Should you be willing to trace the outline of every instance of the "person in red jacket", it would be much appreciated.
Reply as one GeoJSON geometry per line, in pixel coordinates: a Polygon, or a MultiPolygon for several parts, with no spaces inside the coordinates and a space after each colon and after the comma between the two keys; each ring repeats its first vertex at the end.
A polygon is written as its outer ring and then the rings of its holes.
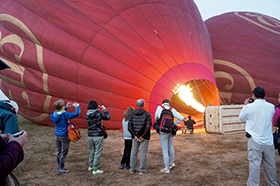
{"type": "Polygon", "coordinates": [[[2,185],[6,182],[5,178],[12,172],[23,159],[24,157],[24,152],[22,147],[25,145],[27,138],[27,132],[23,130],[21,135],[17,137],[13,137],[9,132],[5,137],[1,130],[0,133],[0,181],[0,185],[2,185]],[[8,143],[5,142],[4,139],[7,140],[8,137],[8,143]]]}
{"type": "MultiPolygon", "coordinates": [[[[279,127],[280,122],[279,124],[280,118],[280,104],[276,107],[276,108],[272,121],[273,126],[275,127],[279,127]]],[[[280,92],[278,95],[278,102],[280,103],[280,92]]],[[[280,132],[279,130],[278,132],[280,132]]]]}

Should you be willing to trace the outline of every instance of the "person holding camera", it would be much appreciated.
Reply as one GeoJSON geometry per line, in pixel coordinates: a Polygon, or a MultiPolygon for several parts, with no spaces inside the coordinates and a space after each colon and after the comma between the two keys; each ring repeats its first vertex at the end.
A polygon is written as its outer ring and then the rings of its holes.
{"type": "Polygon", "coordinates": [[[93,175],[103,173],[103,171],[98,169],[98,167],[101,155],[103,148],[104,137],[103,132],[101,128],[102,122],[102,120],[110,120],[110,115],[105,106],[103,105],[99,106],[96,101],[92,100],[88,104],[87,108],[88,110],[86,114],[86,118],[88,126],[88,141],[90,150],[89,159],[89,166],[88,170],[91,171],[93,175]],[[100,108],[103,111],[99,111],[100,108]]]}
{"type": "Polygon", "coordinates": [[[67,154],[68,154],[69,144],[70,141],[68,137],[68,120],[71,119],[75,118],[79,115],[80,111],[79,103],[72,103],[68,102],[66,106],[64,108],[64,101],[62,100],[58,100],[54,102],[54,106],[56,110],[56,111],[52,113],[50,117],[51,121],[55,124],[55,135],[57,150],[57,163],[58,167],[57,169],[58,173],[68,173],[71,172],[64,167],[67,154]],[[75,112],[67,112],[68,107],[69,107],[71,106],[75,107],[75,112]]]}
{"type": "Polygon", "coordinates": [[[275,149],[273,140],[272,127],[272,119],[274,112],[274,105],[268,102],[264,99],[265,95],[265,90],[261,87],[256,87],[253,91],[253,96],[254,102],[249,103],[249,99],[245,100],[245,105],[242,109],[239,115],[239,119],[242,121],[246,121],[246,128],[245,126],[246,135],[249,139],[247,144],[248,148],[249,172],[249,176],[247,182],[247,186],[254,186],[260,184],[260,174],[261,164],[263,164],[264,172],[267,184],[271,186],[278,186],[276,174],[276,160],[275,149]]]}

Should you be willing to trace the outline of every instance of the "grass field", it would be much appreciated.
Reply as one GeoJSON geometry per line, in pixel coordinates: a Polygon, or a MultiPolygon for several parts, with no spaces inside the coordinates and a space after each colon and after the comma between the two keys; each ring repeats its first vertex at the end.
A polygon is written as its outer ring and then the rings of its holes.
{"type": "MultiPolygon", "coordinates": [[[[68,156],[66,160],[66,168],[70,170],[70,173],[66,174],[57,173],[54,127],[43,126],[35,124],[25,120],[20,120],[20,129],[25,129],[28,133],[28,141],[24,147],[25,157],[23,161],[13,172],[16,175],[22,186],[35,186],[39,185],[48,186],[74,186],[113,185],[155,186],[159,185],[164,186],[170,185],[209,186],[242,186],[246,185],[248,174],[247,145],[247,139],[244,134],[232,134],[228,135],[212,134],[208,134],[202,129],[196,129],[193,135],[187,134],[181,134],[180,130],[174,138],[175,159],[176,167],[168,174],[159,172],[164,166],[161,148],[158,134],[153,132],[151,136],[147,158],[147,174],[142,176],[136,173],[130,174],[128,170],[119,169],[120,161],[121,160],[124,146],[122,130],[109,130],[109,136],[104,142],[104,148],[101,157],[99,168],[105,172],[103,174],[93,175],[88,170],[88,161],[89,149],[87,139],[87,129],[80,129],[82,137],[76,144],[71,142],[68,156]]],[[[266,185],[264,175],[262,170],[261,175],[261,185],[266,185]]],[[[277,167],[280,167],[279,155],[277,153],[277,167]]],[[[278,170],[277,174],[280,179],[280,171],[278,170]]]]}

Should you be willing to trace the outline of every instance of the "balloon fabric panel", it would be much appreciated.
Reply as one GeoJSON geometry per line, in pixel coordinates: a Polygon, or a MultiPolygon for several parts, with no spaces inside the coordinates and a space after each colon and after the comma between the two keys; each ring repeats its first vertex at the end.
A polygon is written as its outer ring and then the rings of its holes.
{"type": "Polygon", "coordinates": [[[85,117],[88,102],[93,99],[100,105],[105,105],[111,115],[111,121],[104,121],[105,126],[110,129],[120,129],[123,114],[129,106],[135,107],[136,100],[142,98],[146,101],[145,109],[152,113],[153,119],[156,106],[160,104],[164,98],[170,99],[175,108],[177,107],[182,111],[196,112],[174,96],[181,85],[192,85],[198,101],[204,104],[215,104],[218,97],[215,80],[210,39],[204,23],[196,6],[192,0],[149,1],[145,0],[95,0],[89,1],[51,0],[25,1],[21,0],[11,1],[0,0],[1,45],[0,58],[12,68],[0,71],[0,87],[9,98],[15,100],[20,106],[20,113],[23,117],[40,124],[54,126],[48,117],[54,110],[53,103],[59,99],[63,99],[66,105],[68,101],[79,102],[81,106],[81,115],[73,120],[79,127],[87,128],[85,117]],[[205,95],[199,94],[200,90],[205,95]]]}
{"type": "Polygon", "coordinates": [[[243,103],[246,98],[251,97],[253,89],[257,86],[262,86],[266,91],[266,100],[272,100],[271,102],[278,106],[277,96],[280,91],[279,86],[279,72],[280,68],[279,64],[280,56],[279,50],[280,44],[280,26],[279,28],[280,21],[269,16],[253,12],[230,12],[206,20],[205,22],[210,34],[213,49],[214,67],[216,76],[217,85],[222,95],[225,95],[225,104],[234,103],[243,103]]]}

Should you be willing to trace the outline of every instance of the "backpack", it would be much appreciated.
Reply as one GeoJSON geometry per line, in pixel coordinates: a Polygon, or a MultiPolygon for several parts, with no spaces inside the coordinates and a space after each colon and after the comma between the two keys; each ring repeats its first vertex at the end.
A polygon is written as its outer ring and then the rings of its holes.
{"type": "Polygon", "coordinates": [[[164,108],[166,107],[161,106],[163,110],[162,111],[160,117],[160,119],[158,121],[159,126],[159,130],[162,132],[169,133],[172,131],[173,123],[174,116],[173,115],[171,111],[172,110],[171,106],[169,109],[164,108]]]}
{"type": "Polygon", "coordinates": [[[68,136],[69,140],[74,142],[76,143],[81,137],[81,135],[78,127],[77,127],[72,123],[70,122],[68,126],[68,136]]]}
{"type": "Polygon", "coordinates": [[[68,126],[67,128],[68,132],[68,136],[69,140],[74,142],[76,143],[81,137],[81,135],[78,127],[75,126],[71,121],[72,120],[67,120],[66,116],[65,115],[64,113],[65,120],[69,121],[68,122],[68,126]]]}

